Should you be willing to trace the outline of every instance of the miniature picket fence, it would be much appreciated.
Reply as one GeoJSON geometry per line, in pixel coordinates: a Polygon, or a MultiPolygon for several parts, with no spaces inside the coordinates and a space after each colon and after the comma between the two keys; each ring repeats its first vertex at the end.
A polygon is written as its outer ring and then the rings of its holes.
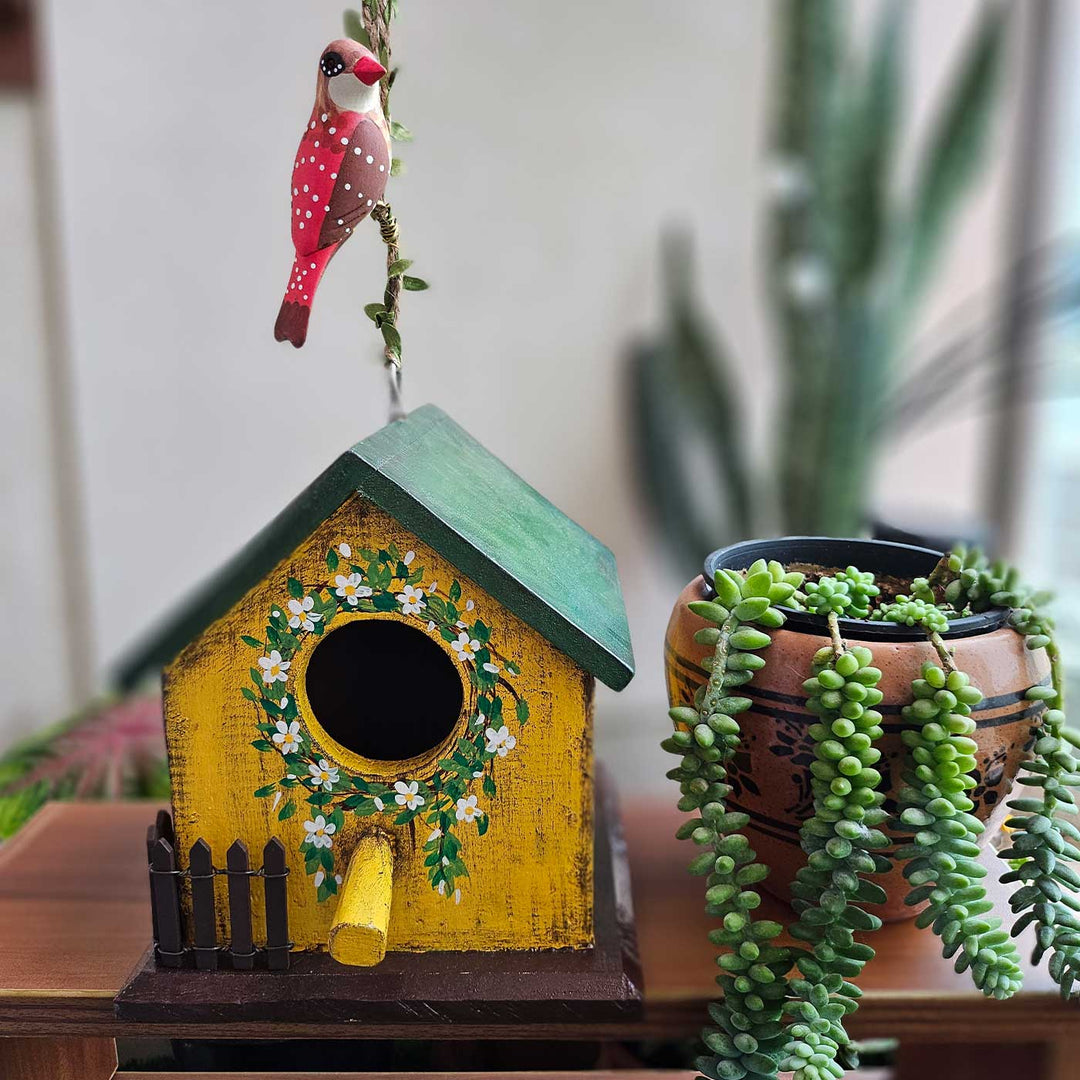
{"type": "Polygon", "coordinates": [[[288,970],[292,943],[289,939],[286,882],[288,871],[284,846],[278,838],[271,838],[264,848],[262,867],[251,869],[247,846],[238,839],[227,850],[225,868],[215,868],[210,846],[201,838],[191,847],[187,869],[178,869],[174,848],[175,840],[170,814],[162,810],[147,832],[147,849],[156,960],[161,967],[216,970],[222,957],[233,970],[254,970],[258,958],[268,970],[288,970]],[[251,877],[262,877],[267,938],[265,947],[255,947],[252,934],[251,877]],[[230,939],[227,947],[218,943],[215,880],[218,875],[227,878],[230,939]],[[186,933],[181,911],[181,891],[186,880],[190,889],[192,921],[191,934],[186,933]]]}

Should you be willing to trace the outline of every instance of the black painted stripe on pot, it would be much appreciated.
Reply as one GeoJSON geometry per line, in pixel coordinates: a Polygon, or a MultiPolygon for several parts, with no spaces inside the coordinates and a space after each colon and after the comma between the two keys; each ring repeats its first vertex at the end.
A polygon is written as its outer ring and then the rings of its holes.
{"type": "MultiPolygon", "coordinates": [[[[976,711],[972,715],[980,729],[992,728],[1022,721],[1040,714],[1046,707],[1046,702],[1034,702],[1020,710],[998,716],[987,716],[980,719],[980,712],[976,711]]],[[[797,724],[807,724],[816,722],[816,716],[808,712],[796,712],[768,707],[763,708],[752,706],[745,715],[756,715],[765,719],[781,719],[797,724]]],[[[884,732],[894,734],[910,729],[912,725],[905,723],[886,723],[881,725],[884,732]]]]}
{"type": "MultiPolygon", "coordinates": [[[[786,694],[750,685],[750,688],[739,688],[743,695],[788,705],[801,706],[805,704],[805,696],[786,694]]],[[[690,676],[682,676],[679,680],[684,686],[691,687],[691,676],[696,676],[702,681],[707,681],[708,673],[702,668],[686,658],[676,654],[670,645],[665,645],[666,656],[673,661],[674,666],[688,672],[690,676]]],[[[1027,690],[984,698],[974,715],[978,715],[1025,701],[1027,690]]],[[[884,714],[899,715],[904,706],[881,703],[875,708],[884,714]]],[[[1050,686],[1049,676],[1034,685],[1043,686],[1050,686]]]]}
{"type": "Polygon", "coordinates": [[[776,839],[799,846],[799,826],[772,818],[754,811],[736,802],[729,797],[727,803],[728,809],[746,814],[754,824],[754,827],[776,839]]]}

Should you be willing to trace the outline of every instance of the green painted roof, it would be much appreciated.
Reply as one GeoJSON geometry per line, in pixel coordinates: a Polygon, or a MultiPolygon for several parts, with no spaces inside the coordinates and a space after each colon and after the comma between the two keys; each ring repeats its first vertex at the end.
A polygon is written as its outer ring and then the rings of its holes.
{"type": "Polygon", "coordinates": [[[337,460],[119,665],[117,676],[125,687],[169,663],[189,642],[236,603],[356,491],[378,505],[597,678],[616,690],[626,686],[634,672],[632,646],[614,558],[610,550],[562,513],[439,409],[428,404],[358,443],[337,460]]]}

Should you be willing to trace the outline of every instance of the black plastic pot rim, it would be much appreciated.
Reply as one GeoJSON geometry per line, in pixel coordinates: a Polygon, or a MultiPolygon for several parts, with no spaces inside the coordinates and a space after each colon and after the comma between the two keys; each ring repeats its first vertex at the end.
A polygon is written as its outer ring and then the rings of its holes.
{"type": "MultiPolygon", "coordinates": [[[[854,564],[861,570],[908,579],[929,575],[944,553],[932,549],[889,541],[807,536],[786,536],[742,541],[714,551],[706,558],[703,577],[710,591],[713,587],[713,575],[718,568],[744,570],[758,559],[775,560],[785,565],[799,563],[841,568],[854,564]]],[[[904,642],[927,641],[923,627],[909,627],[894,623],[840,617],[838,621],[841,635],[857,640],[904,642]]],[[[992,632],[1006,624],[1009,614],[1007,609],[997,608],[951,621],[949,630],[941,635],[945,639],[970,637],[992,632]]],[[[803,611],[785,610],[785,629],[820,636],[828,636],[827,617],[803,611]]]]}

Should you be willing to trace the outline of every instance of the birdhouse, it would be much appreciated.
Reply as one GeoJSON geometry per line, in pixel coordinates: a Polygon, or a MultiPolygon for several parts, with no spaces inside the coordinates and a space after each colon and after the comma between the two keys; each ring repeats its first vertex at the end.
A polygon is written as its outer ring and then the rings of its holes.
{"type": "MultiPolygon", "coordinates": [[[[199,839],[221,854],[239,839],[253,852],[278,837],[286,851],[289,931],[295,950],[326,950],[344,965],[376,965],[387,951],[581,949],[593,945],[594,879],[592,712],[595,678],[618,690],[632,678],[633,658],[613,555],[438,410],[428,405],[375,433],[341,456],[204,587],[150,645],[139,665],[156,658],[164,667],[164,712],[178,859],[199,839]]],[[[218,940],[228,940],[228,905],[217,903],[218,940]]],[[[256,911],[255,944],[266,931],[256,911]]]]}

